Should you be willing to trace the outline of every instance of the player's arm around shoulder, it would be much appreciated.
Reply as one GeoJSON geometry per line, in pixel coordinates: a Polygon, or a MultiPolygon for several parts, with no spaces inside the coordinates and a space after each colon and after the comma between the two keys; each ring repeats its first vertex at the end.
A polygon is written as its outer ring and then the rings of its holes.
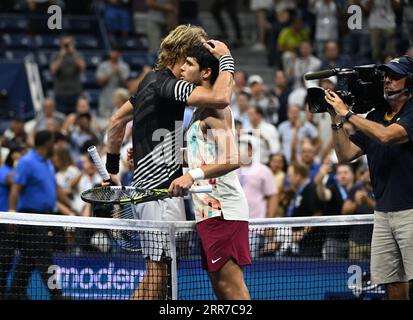
{"type": "Polygon", "coordinates": [[[234,71],[234,61],[228,48],[224,43],[216,40],[210,40],[203,45],[213,54],[215,58],[219,60],[219,74],[212,88],[206,88],[198,85],[191,93],[188,98],[187,103],[188,105],[199,106],[204,106],[208,108],[225,109],[230,103],[234,85],[234,81],[233,77],[234,71]]]}

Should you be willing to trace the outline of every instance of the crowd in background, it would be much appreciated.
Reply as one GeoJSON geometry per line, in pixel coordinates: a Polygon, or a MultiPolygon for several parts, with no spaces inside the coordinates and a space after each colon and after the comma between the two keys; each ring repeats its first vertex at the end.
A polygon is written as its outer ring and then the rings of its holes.
{"type": "MultiPolygon", "coordinates": [[[[236,124],[242,161],[238,174],[248,201],[251,218],[296,217],[319,215],[342,215],[372,213],[375,204],[365,158],[350,164],[338,164],[332,144],[329,114],[313,114],[308,111],[307,88],[314,86],[335,90],[339,84],[335,77],[313,82],[303,81],[303,74],[323,69],[354,66],[354,61],[369,63],[380,63],[400,54],[412,54],[412,1],[372,0],[337,1],[329,0],[289,1],[277,0],[262,1],[250,0],[250,9],[257,14],[257,36],[250,52],[263,51],[268,52],[268,63],[274,67],[273,83],[265,83],[260,74],[248,74],[239,68],[234,75],[235,83],[231,106],[236,124]],[[346,8],[352,4],[361,5],[363,14],[363,30],[350,30],[343,25],[348,16],[346,8]]],[[[82,93],[81,74],[85,68],[85,62],[72,36],[63,35],[60,42],[60,49],[51,59],[49,69],[54,79],[53,96],[43,100],[42,112],[28,122],[15,117],[1,137],[0,184],[0,211],[8,211],[8,196],[16,164],[33,145],[34,134],[42,130],[53,131],[55,139],[51,160],[55,169],[57,184],[70,200],[70,204],[56,202],[55,213],[67,215],[92,216],[91,208],[80,200],[80,193],[100,183],[100,178],[86,151],[90,145],[98,145],[101,155],[105,154],[105,134],[110,116],[136,91],[140,81],[152,66],[145,66],[136,79],[130,77],[131,68],[122,58],[122,51],[114,44],[108,53],[108,58],[97,66],[95,76],[101,90],[97,109],[92,109],[87,98],[82,93]]],[[[258,246],[261,254],[281,253],[322,256],[327,259],[337,257],[368,257],[371,228],[353,227],[348,229],[294,228],[289,231],[291,241],[285,241],[287,230],[267,230],[258,246]],[[301,241],[300,249],[295,245],[301,241]]],[[[149,1],[145,3],[152,26],[148,35],[150,43],[149,50],[156,51],[164,34],[181,22],[198,22],[197,1],[149,1]]],[[[221,32],[217,36],[238,49],[246,45],[237,13],[231,1],[215,0],[210,6],[221,32]],[[225,9],[235,30],[236,39],[230,39],[225,20],[220,15],[225,9]]],[[[144,1],[122,1],[111,0],[106,3],[104,16],[108,31],[113,38],[130,32],[133,10],[140,10],[144,1]]],[[[121,179],[123,184],[130,185],[133,168],[126,158],[126,149],[131,146],[132,123],[127,126],[122,150],[121,179]]],[[[36,10],[48,1],[28,1],[30,10],[36,10]]],[[[347,122],[344,128],[349,135],[356,130],[347,122]]]]}

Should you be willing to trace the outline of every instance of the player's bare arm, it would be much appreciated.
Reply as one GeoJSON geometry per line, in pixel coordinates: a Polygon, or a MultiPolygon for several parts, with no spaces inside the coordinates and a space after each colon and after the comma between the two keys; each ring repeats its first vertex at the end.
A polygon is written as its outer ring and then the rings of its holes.
{"type": "MultiPolygon", "coordinates": [[[[133,119],[133,106],[128,100],[111,118],[108,129],[107,141],[108,147],[108,157],[116,157],[118,161],[113,161],[110,163],[115,163],[119,166],[120,151],[123,139],[125,132],[126,124],[133,119]]],[[[116,174],[116,168],[107,168],[110,175],[113,183],[120,185],[120,181],[116,174]]]]}
{"type": "Polygon", "coordinates": [[[13,183],[11,187],[11,189],[9,197],[9,211],[16,211],[17,203],[18,200],[20,196],[23,186],[19,184],[15,183],[13,183]]]}
{"type": "Polygon", "coordinates": [[[220,60],[220,72],[212,88],[208,88],[201,86],[196,87],[189,96],[187,101],[188,105],[222,109],[228,106],[230,103],[234,85],[233,74],[234,65],[231,53],[227,46],[222,42],[214,40],[210,40],[203,45],[213,54],[216,59],[220,60]]]}
{"type": "MultiPolygon", "coordinates": [[[[395,123],[390,125],[386,127],[381,124],[369,120],[358,116],[354,115],[349,118],[349,122],[353,124],[356,128],[371,138],[383,144],[400,144],[408,142],[409,138],[406,130],[400,125],[395,123]]],[[[331,91],[325,91],[325,99],[335,110],[338,116],[344,117],[350,109],[335,92],[331,91]]],[[[356,150],[352,145],[351,147],[352,151],[356,150]]]]}
{"type": "Polygon", "coordinates": [[[119,154],[125,132],[126,124],[133,119],[133,105],[128,101],[111,117],[108,129],[108,152],[114,154],[119,154]]]}
{"type": "Polygon", "coordinates": [[[195,169],[197,172],[202,173],[202,177],[193,177],[194,172],[189,172],[174,180],[169,187],[169,192],[174,195],[180,196],[188,189],[192,186],[196,179],[209,179],[218,177],[239,168],[239,156],[234,135],[231,129],[232,118],[231,117],[230,109],[228,108],[222,110],[205,109],[200,117],[203,119],[200,126],[204,126],[207,135],[212,134],[218,149],[218,156],[213,163],[206,164],[200,168],[195,169]]]}

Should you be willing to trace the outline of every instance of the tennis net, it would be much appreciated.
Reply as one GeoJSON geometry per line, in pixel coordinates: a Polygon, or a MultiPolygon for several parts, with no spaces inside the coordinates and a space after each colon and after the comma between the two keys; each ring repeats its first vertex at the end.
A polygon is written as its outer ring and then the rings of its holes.
{"type": "MultiPolygon", "coordinates": [[[[137,220],[16,213],[0,213],[0,299],[109,299],[113,300],[148,299],[199,300],[216,299],[207,274],[202,268],[200,244],[193,221],[177,222],[142,221],[137,220]],[[152,262],[147,263],[146,256],[151,256],[152,262]]],[[[372,231],[373,215],[354,215],[350,216],[337,216],[249,220],[249,235],[252,264],[244,268],[244,277],[252,298],[261,300],[344,299],[378,299],[384,296],[384,289],[369,282],[370,246],[372,231]]]]}

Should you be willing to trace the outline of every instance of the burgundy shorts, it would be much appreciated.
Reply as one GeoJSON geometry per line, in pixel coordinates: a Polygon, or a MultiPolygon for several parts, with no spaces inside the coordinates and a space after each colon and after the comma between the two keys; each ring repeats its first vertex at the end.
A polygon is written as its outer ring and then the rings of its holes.
{"type": "Polygon", "coordinates": [[[249,247],[249,230],[247,221],[242,221],[226,220],[221,217],[214,218],[210,218],[196,224],[196,228],[201,241],[202,265],[208,272],[217,272],[228,260],[232,259],[240,266],[251,264],[251,259],[249,247]]]}

